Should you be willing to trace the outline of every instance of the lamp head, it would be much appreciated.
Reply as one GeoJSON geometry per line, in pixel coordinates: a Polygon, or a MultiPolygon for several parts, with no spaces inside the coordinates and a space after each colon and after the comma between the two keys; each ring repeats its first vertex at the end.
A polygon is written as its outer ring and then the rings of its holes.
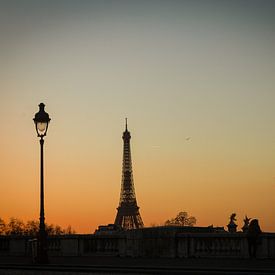
{"type": "Polygon", "coordinates": [[[47,133],[48,125],[51,119],[49,118],[49,114],[45,112],[45,105],[44,103],[40,103],[39,106],[39,112],[36,113],[34,119],[33,118],[35,125],[36,129],[38,137],[44,138],[43,137],[47,135],[45,134],[47,133]]]}

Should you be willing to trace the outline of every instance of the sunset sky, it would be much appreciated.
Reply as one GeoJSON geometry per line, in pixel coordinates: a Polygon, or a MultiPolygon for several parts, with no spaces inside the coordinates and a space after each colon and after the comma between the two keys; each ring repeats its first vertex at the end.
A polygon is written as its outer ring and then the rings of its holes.
{"type": "Polygon", "coordinates": [[[100,225],[114,222],[119,201],[122,164],[122,133],[124,129],[124,118],[128,116],[128,127],[132,136],[131,142],[135,188],[141,215],[146,226],[161,224],[181,211],[186,211],[197,218],[197,226],[227,226],[231,212],[237,212],[238,230],[242,228],[244,216],[258,218],[262,230],[275,232],[275,54],[275,1],[261,0],[212,0],[178,0],[79,1],[65,0],[32,1],[0,0],[0,157],[0,217],[7,222],[11,216],[26,220],[39,219],[39,143],[32,120],[40,102],[44,102],[51,119],[45,143],[45,206],[46,222],[66,226],[70,224],[78,233],[91,233],[100,225]]]}

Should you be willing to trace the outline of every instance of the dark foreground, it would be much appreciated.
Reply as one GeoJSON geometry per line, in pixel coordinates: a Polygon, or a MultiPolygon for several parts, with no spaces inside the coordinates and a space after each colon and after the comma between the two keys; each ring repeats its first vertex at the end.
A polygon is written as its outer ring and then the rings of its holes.
{"type": "Polygon", "coordinates": [[[24,274],[28,275],[37,274],[48,274],[59,275],[64,274],[68,275],[79,274],[262,274],[275,274],[275,260],[255,259],[195,259],[176,259],[158,258],[154,259],[150,258],[130,258],[108,257],[58,257],[50,258],[50,265],[38,265],[32,264],[30,258],[16,257],[0,257],[0,274],[10,275],[17,274],[24,274]]]}

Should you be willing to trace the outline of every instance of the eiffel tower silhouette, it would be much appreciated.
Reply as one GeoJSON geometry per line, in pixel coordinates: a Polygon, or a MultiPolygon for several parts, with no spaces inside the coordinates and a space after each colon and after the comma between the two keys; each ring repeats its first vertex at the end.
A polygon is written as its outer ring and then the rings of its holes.
{"type": "Polygon", "coordinates": [[[133,229],[140,228],[144,227],[143,221],[139,212],[139,206],[138,208],[135,192],[133,179],[132,164],[131,157],[130,142],[131,136],[128,130],[127,125],[127,117],[126,120],[126,127],[122,137],[123,139],[123,160],[122,177],[120,198],[119,205],[117,209],[117,214],[115,220],[115,224],[125,229],[133,229]]]}

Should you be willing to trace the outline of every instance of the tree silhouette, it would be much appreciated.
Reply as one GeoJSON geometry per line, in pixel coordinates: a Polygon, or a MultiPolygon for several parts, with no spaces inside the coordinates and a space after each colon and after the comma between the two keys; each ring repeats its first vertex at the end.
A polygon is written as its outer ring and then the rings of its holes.
{"type": "MultiPolygon", "coordinates": [[[[21,220],[16,218],[10,218],[10,220],[8,224],[5,223],[3,219],[0,218],[0,235],[16,235],[37,236],[39,229],[39,221],[35,220],[30,220],[25,223],[21,220]]],[[[72,228],[70,225],[66,228],[64,230],[61,226],[52,224],[48,225],[46,223],[46,231],[48,235],[59,235],[70,234],[74,234],[76,233],[72,228]]]]}
{"type": "Polygon", "coordinates": [[[31,236],[35,236],[39,230],[39,221],[31,220],[29,222],[28,220],[25,226],[24,234],[27,235],[31,236]]]}
{"type": "Polygon", "coordinates": [[[0,235],[6,234],[5,233],[6,229],[6,225],[3,219],[0,218],[0,235]]]}
{"type": "Polygon", "coordinates": [[[6,234],[9,235],[24,235],[24,232],[25,226],[23,221],[19,219],[12,217],[6,227],[6,234]]]}
{"type": "Polygon", "coordinates": [[[192,216],[188,216],[188,213],[186,212],[179,212],[177,216],[176,217],[166,221],[164,225],[167,226],[194,226],[196,223],[196,218],[192,216]]]}

